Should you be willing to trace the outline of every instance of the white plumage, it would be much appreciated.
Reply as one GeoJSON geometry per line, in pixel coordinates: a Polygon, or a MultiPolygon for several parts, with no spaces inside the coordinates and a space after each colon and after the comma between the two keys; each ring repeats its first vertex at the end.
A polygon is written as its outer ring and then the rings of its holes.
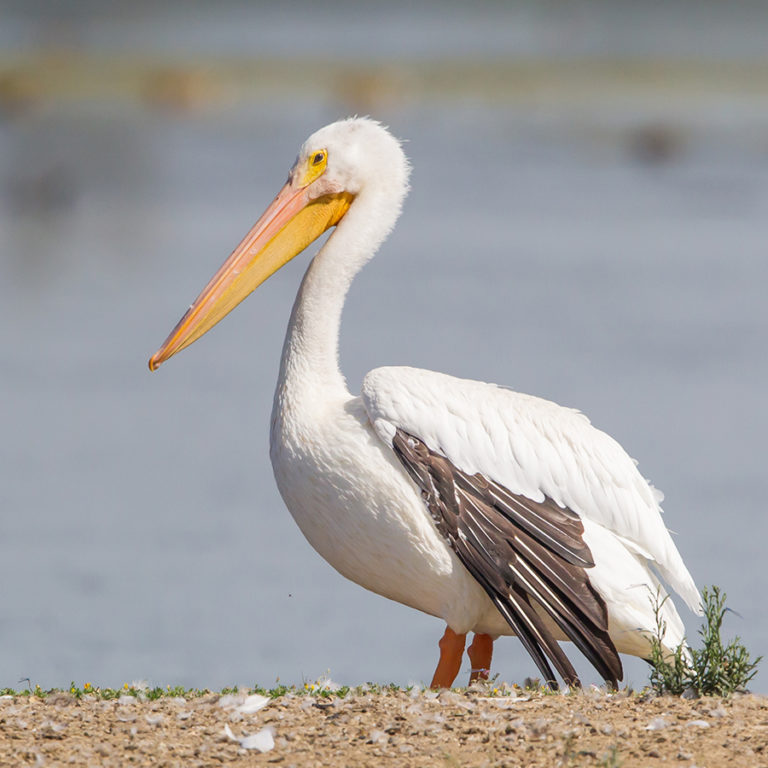
{"type": "MultiPolygon", "coordinates": [[[[613,633],[624,632],[626,637],[616,640],[619,651],[641,655],[647,651],[647,640],[635,637],[637,628],[654,628],[651,596],[661,588],[649,566],[653,564],[693,610],[699,610],[699,593],[660,516],[659,495],[639,473],[635,463],[612,437],[592,426],[584,414],[548,401],[493,385],[413,368],[381,368],[370,372],[363,381],[362,396],[371,423],[379,437],[390,446],[396,426],[416,435],[465,472],[488,475],[510,490],[539,502],[546,496],[577,513],[585,524],[584,537],[597,562],[588,577],[600,592],[622,599],[607,601],[613,633]]],[[[670,599],[664,616],[669,624],[667,639],[674,648],[682,641],[684,627],[670,599]]]]}
{"type": "MultiPolygon", "coordinates": [[[[328,125],[309,138],[302,148],[286,187],[191,308],[150,363],[153,368],[200,336],[268,276],[331,225],[337,228],[311,263],[298,294],[287,333],[273,410],[271,456],[277,482],[285,503],[309,542],[338,572],[368,589],[443,619],[460,640],[468,632],[494,637],[515,632],[492,600],[493,593],[475,577],[443,528],[461,519],[435,502],[429,507],[427,488],[414,480],[414,470],[393,447],[396,434],[408,434],[411,445],[423,444],[437,462],[467,476],[482,475],[526,502],[553,503],[574,513],[580,539],[595,564],[579,569],[607,613],[609,638],[619,652],[648,656],[648,633],[654,630],[653,597],[665,595],[654,568],[694,611],[700,609],[697,590],[660,516],[659,495],[641,476],[632,460],[611,437],[592,427],[583,414],[493,385],[411,368],[378,368],[365,377],[360,398],[350,394],[338,365],[338,334],[343,304],[350,282],[392,229],[407,191],[409,165],[397,141],[377,122],[357,118],[328,125]]],[[[682,641],[684,628],[671,599],[661,609],[668,628],[664,644],[673,649],[682,641]]],[[[566,635],[534,598],[534,606],[551,636],[566,640],[566,635]]],[[[489,544],[469,551],[488,554],[500,572],[507,570],[489,544]]],[[[441,504],[461,506],[458,491],[455,498],[435,496],[441,504]]],[[[493,536],[499,533],[490,517],[482,523],[493,536]]],[[[436,674],[434,684],[450,683],[451,674],[436,674]]],[[[468,539],[460,521],[458,536],[468,539]]]]}

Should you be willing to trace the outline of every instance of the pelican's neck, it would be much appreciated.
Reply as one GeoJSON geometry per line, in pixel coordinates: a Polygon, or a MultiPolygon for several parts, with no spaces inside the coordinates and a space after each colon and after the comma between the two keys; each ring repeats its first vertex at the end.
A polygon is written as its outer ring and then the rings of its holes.
{"type": "Polygon", "coordinates": [[[340,324],[345,298],[354,277],[373,255],[392,228],[399,214],[406,189],[405,185],[396,195],[386,190],[365,190],[358,194],[349,210],[318,254],[313,259],[304,277],[295,301],[284,345],[273,416],[285,419],[288,411],[316,412],[317,407],[334,400],[348,398],[350,394],[340,369],[338,348],[340,324]]]}
{"type": "Polygon", "coordinates": [[[294,399],[300,394],[310,396],[310,390],[315,389],[315,397],[323,397],[334,392],[342,395],[347,393],[346,383],[339,366],[338,346],[341,317],[347,293],[356,273],[363,265],[345,262],[338,244],[336,231],[312,261],[304,276],[294,304],[283,348],[278,389],[287,390],[294,399]]]}

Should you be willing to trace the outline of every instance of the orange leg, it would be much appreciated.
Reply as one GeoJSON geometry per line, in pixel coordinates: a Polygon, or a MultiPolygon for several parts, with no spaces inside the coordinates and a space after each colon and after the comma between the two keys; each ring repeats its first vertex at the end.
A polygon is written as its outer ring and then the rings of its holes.
{"type": "Polygon", "coordinates": [[[440,659],[431,683],[431,688],[450,688],[459,673],[466,639],[466,634],[457,634],[447,627],[445,632],[439,643],[440,653],[440,659]]]}
{"type": "Polygon", "coordinates": [[[471,667],[470,684],[478,679],[488,681],[493,650],[493,640],[489,634],[475,634],[472,643],[468,649],[468,653],[471,663],[471,667]]]}

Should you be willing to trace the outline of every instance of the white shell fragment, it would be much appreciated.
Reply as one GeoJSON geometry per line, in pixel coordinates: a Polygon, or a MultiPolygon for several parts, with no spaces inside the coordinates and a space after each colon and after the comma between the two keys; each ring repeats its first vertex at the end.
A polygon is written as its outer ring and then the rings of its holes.
{"type": "Polygon", "coordinates": [[[256,733],[248,736],[240,737],[235,736],[227,723],[224,727],[224,734],[230,739],[239,743],[242,748],[249,750],[254,749],[262,753],[267,752],[273,749],[275,745],[274,738],[274,732],[272,728],[268,726],[262,729],[256,733]]]}
{"type": "Polygon", "coordinates": [[[164,718],[163,713],[157,713],[155,714],[148,714],[144,717],[147,723],[152,726],[156,726],[161,724],[164,718]]]}
{"type": "Polygon", "coordinates": [[[241,714],[252,714],[264,708],[269,704],[271,700],[269,697],[257,694],[254,694],[247,697],[241,705],[237,707],[235,711],[241,714]]]}
{"type": "Polygon", "coordinates": [[[662,717],[656,717],[646,726],[645,730],[652,731],[658,730],[662,730],[668,727],[669,723],[662,717]]]}

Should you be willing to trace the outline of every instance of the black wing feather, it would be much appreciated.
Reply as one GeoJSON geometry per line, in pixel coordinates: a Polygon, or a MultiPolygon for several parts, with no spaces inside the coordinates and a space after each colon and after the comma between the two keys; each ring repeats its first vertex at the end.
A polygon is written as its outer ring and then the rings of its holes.
{"type": "Polygon", "coordinates": [[[394,451],[420,490],[439,531],[448,541],[465,567],[480,584],[519,638],[549,684],[558,687],[549,661],[568,685],[580,685],[576,672],[532,603],[540,605],[568,638],[572,640],[606,681],[616,686],[623,673],[620,659],[608,632],[607,608],[604,601],[591,585],[586,570],[594,566],[592,555],[583,538],[583,524],[577,514],[546,497],[541,503],[516,494],[481,474],[470,475],[458,469],[444,456],[430,449],[424,442],[398,428],[393,441],[394,451]]]}

